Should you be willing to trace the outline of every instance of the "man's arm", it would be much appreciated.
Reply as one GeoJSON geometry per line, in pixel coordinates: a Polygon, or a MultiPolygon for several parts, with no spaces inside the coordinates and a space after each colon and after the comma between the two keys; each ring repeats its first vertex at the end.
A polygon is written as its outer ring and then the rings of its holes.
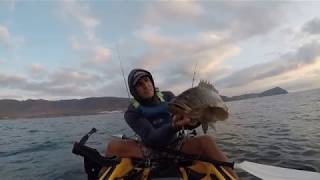
{"type": "Polygon", "coordinates": [[[133,130],[133,131],[139,135],[144,143],[150,145],[157,145],[161,146],[169,144],[171,139],[175,135],[178,130],[174,128],[173,128],[171,124],[166,124],[161,127],[156,129],[152,125],[148,120],[144,118],[137,112],[133,110],[128,110],[125,114],[124,116],[127,123],[133,130]]]}

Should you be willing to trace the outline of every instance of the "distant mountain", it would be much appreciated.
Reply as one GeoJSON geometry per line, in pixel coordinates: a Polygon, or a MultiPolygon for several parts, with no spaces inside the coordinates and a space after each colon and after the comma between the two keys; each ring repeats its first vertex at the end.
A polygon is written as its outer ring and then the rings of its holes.
{"type": "Polygon", "coordinates": [[[279,87],[276,87],[262,92],[260,93],[256,93],[244,94],[242,95],[229,97],[225,96],[221,96],[224,101],[230,101],[241,100],[251,98],[255,98],[267,96],[270,96],[284,94],[288,94],[288,91],[279,87]]]}
{"type": "Polygon", "coordinates": [[[80,99],[62,100],[57,101],[39,100],[28,100],[24,101],[10,100],[0,100],[0,119],[9,118],[21,118],[44,117],[67,116],[74,115],[84,115],[104,113],[111,111],[123,111],[127,107],[129,102],[128,98],[106,97],[93,97],[91,98],[80,99]]]}
{"type": "MultiPolygon", "coordinates": [[[[20,101],[8,99],[0,100],[0,119],[15,118],[22,118],[45,117],[68,116],[75,115],[85,115],[94,114],[105,113],[113,111],[124,111],[127,107],[129,103],[128,98],[106,97],[91,97],[93,98],[77,99],[66,100],[50,101],[41,99],[37,100],[30,100],[20,101]]],[[[223,101],[232,101],[245,99],[252,98],[282,94],[287,94],[288,92],[281,88],[278,87],[259,93],[246,94],[238,96],[226,97],[228,96],[222,96],[223,101]]]]}

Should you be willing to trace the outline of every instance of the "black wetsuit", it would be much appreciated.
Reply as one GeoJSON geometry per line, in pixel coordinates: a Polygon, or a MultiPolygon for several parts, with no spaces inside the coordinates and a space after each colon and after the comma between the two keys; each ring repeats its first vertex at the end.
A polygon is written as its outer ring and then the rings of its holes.
{"type": "Polygon", "coordinates": [[[156,96],[153,101],[147,103],[141,104],[139,108],[137,108],[130,104],[124,116],[126,121],[136,134],[139,135],[143,143],[149,146],[165,146],[170,144],[176,140],[177,136],[176,134],[178,130],[172,127],[171,122],[171,118],[168,111],[168,107],[167,102],[171,101],[174,97],[174,93],[166,91],[168,92],[162,92],[165,102],[161,102],[161,100],[156,96]],[[147,115],[149,114],[157,114],[155,115],[147,115]],[[151,111],[158,111],[155,113],[151,111]],[[146,114],[145,111],[149,111],[146,114]],[[169,115],[169,118],[166,116],[169,115]]]}

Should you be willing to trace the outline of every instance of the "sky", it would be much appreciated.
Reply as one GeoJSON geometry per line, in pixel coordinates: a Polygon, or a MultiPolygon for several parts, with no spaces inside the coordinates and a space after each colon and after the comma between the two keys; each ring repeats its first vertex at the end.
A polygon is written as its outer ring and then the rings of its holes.
{"type": "Polygon", "coordinates": [[[194,78],[194,85],[203,80],[211,82],[222,95],[232,96],[247,93],[257,93],[278,86],[292,92],[320,88],[320,2],[260,1],[161,1],[72,1],[32,1],[4,0],[0,3],[0,99],[46,99],[51,100],[109,96],[128,97],[125,83],[130,70],[137,68],[148,69],[153,75],[156,86],[163,90],[170,90],[178,94],[191,87],[194,78]]]}

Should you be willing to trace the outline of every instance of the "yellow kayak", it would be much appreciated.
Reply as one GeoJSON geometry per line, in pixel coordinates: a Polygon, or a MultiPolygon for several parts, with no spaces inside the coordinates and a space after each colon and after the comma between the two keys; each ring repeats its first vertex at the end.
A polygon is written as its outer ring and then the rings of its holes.
{"type": "Polygon", "coordinates": [[[126,179],[131,180],[135,179],[140,180],[159,179],[196,180],[233,180],[235,179],[222,167],[214,165],[210,163],[201,161],[183,162],[177,162],[172,159],[160,160],[152,162],[148,165],[143,163],[143,161],[139,160],[133,160],[129,158],[121,158],[120,163],[115,166],[107,166],[102,168],[98,176],[98,180],[107,180],[126,179]]]}
{"type": "Polygon", "coordinates": [[[97,150],[84,145],[88,139],[96,130],[94,127],[90,132],[83,136],[79,142],[75,142],[71,153],[84,157],[85,170],[89,180],[153,180],[232,180],[236,179],[226,171],[224,167],[234,168],[243,170],[263,180],[276,179],[283,179],[298,180],[302,179],[307,180],[311,180],[320,179],[320,173],[303,170],[293,169],[268,165],[245,161],[238,163],[226,162],[218,161],[170,150],[166,149],[162,149],[171,157],[163,157],[155,159],[138,159],[130,158],[110,157],[110,158],[102,156],[97,150]]]}
{"type": "Polygon", "coordinates": [[[102,156],[97,150],[87,146],[85,144],[91,134],[97,131],[93,128],[89,133],[84,136],[79,142],[75,142],[71,153],[82,156],[84,159],[85,170],[89,180],[120,180],[163,180],[167,179],[174,180],[232,180],[236,179],[226,171],[223,167],[233,167],[233,163],[202,159],[200,157],[179,152],[168,150],[168,156],[163,157],[140,159],[133,158],[107,157],[102,156]]]}

